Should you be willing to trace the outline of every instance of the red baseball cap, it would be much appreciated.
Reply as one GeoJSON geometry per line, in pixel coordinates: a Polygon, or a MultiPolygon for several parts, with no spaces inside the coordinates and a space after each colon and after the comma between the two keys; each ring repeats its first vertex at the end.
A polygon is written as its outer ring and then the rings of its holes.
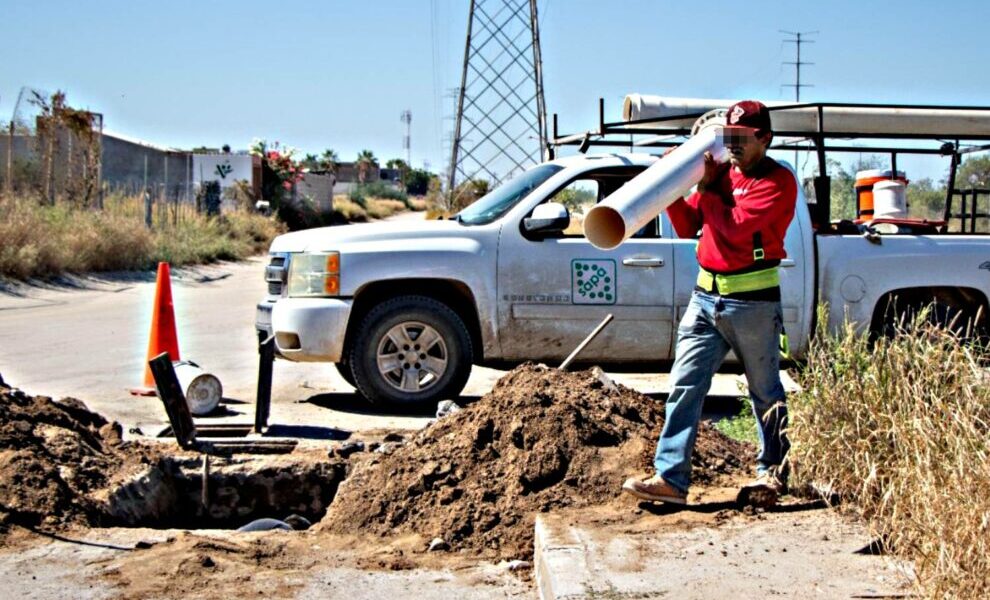
{"type": "Polygon", "coordinates": [[[771,122],[769,109],[761,102],[754,100],[742,100],[732,105],[728,110],[726,116],[726,126],[743,126],[755,129],[757,134],[763,134],[771,132],[771,122]]]}

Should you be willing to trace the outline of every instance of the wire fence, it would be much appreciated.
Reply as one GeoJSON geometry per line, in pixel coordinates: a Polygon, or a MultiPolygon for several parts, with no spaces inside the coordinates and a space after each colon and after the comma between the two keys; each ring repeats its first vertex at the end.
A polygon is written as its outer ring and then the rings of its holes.
{"type": "Polygon", "coordinates": [[[64,205],[101,211],[108,195],[137,198],[146,208],[146,223],[175,224],[202,210],[202,202],[197,202],[197,187],[193,182],[192,153],[155,146],[104,132],[102,114],[68,107],[63,93],[49,94],[25,87],[19,95],[12,118],[4,124],[0,136],[0,194],[6,197],[35,201],[41,205],[64,205]]]}

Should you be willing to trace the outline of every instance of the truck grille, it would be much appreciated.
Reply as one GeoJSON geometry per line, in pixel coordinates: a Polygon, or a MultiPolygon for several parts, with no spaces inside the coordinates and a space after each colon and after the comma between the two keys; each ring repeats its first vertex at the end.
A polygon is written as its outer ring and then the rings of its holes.
{"type": "Polygon", "coordinates": [[[266,267],[265,274],[265,279],[267,283],[268,293],[271,296],[281,296],[287,277],[287,256],[283,255],[273,255],[270,264],[266,267]]]}

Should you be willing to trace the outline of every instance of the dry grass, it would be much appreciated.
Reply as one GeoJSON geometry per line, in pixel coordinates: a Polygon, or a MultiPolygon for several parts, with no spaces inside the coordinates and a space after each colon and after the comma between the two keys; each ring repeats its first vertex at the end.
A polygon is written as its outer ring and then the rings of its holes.
{"type": "MultiPolygon", "coordinates": [[[[335,195],[333,201],[333,209],[348,222],[365,222],[372,219],[383,219],[404,211],[408,210],[407,203],[399,200],[374,197],[363,197],[364,207],[347,195],[335,195]]],[[[422,210],[415,207],[422,202],[415,199],[409,199],[414,210],[422,210]]]]}
{"type": "Polygon", "coordinates": [[[368,215],[365,209],[357,203],[352,200],[346,195],[335,195],[333,199],[333,210],[342,216],[345,221],[350,222],[364,222],[368,220],[368,215]]]}
{"type": "Polygon", "coordinates": [[[909,333],[904,332],[871,345],[865,337],[855,335],[851,327],[837,337],[820,330],[800,379],[803,390],[790,399],[792,451],[796,478],[828,485],[860,511],[893,552],[914,562],[921,593],[930,598],[990,598],[990,455],[990,389],[983,351],[960,343],[952,333],[924,324],[919,317],[909,333]]]}
{"type": "Polygon", "coordinates": [[[386,218],[403,211],[407,210],[407,206],[403,201],[371,197],[366,199],[367,205],[367,213],[371,218],[380,219],[386,218]]]}
{"type": "Polygon", "coordinates": [[[232,213],[216,219],[208,219],[191,211],[184,213],[173,222],[164,212],[157,214],[154,228],[150,230],[143,225],[143,203],[138,198],[112,197],[106,199],[104,211],[73,208],[65,205],[43,206],[32,200],[9,198],[0,201],[0,276],[22,279],[54,276],[68,272],[76,273],[117,270],[136,270],[152,268],[158,261],[166,261],[176,266],[226,259],[240,259],[264,251],[274,237],[284,230],[274,219],[248,213],[232,213]]]}
{"type": "Polygon", "coordinates": [[[409,196],[408,200],[408,204],[411,209],[418,212],[427,211],[429,204],[427,198],[422,196],[416,197],[409,196]]]}

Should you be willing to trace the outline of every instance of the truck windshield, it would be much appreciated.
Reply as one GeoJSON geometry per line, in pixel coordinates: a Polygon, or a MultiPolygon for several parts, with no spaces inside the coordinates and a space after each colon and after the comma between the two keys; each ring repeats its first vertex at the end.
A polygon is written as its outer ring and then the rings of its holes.
{"type": "Polygon", "coordinates": [[[542,164],[526,171],[495,189],[458,213],[457,220],[462,223],[470,225],[476,225],[487,224],[498,218],[514,206],[536,188],[556,173],[563,170],[563,166],[552,164],[542,164]]]}

